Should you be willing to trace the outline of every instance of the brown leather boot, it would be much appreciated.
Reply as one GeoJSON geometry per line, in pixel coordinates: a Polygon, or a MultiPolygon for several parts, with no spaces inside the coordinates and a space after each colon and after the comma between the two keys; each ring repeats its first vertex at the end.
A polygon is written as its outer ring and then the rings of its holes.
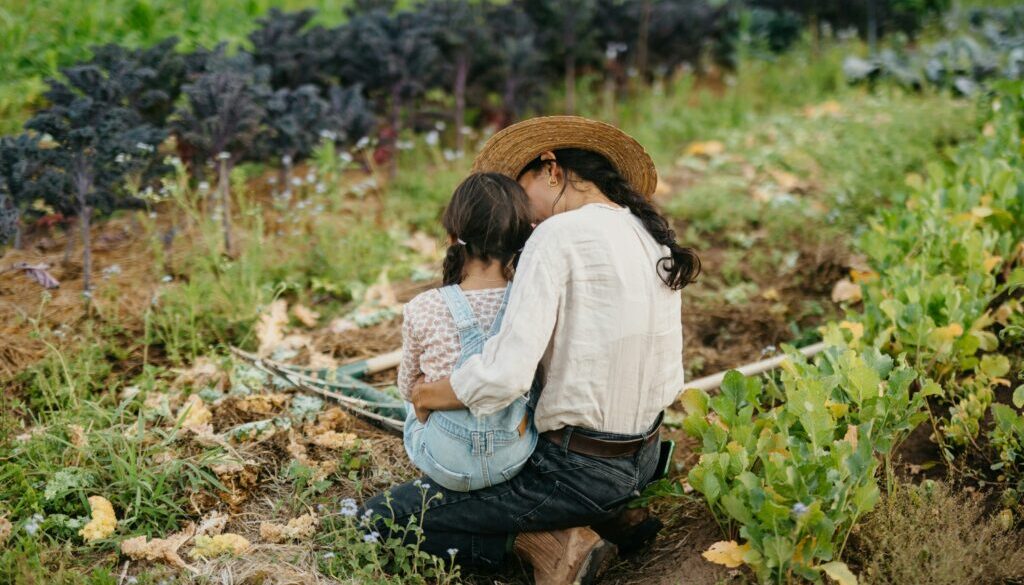
{"type": "Polygon", "coordinates": [[[638,550],[653,541],[663,527],[663,523],[657,518],[651,516],[647,508],[626,508],[616,516],[600,524],[593,525],[592,528],[603,538],[617,545],[620,554],[627,554],[638,550]]]}
{"type": "Polygon", "coordinates": [[[536,585],[589,585],[595,582],[614,561],[618,548],[613,544],[602,539],[596,532],[586,527],[577,527],[563,530],[520,533],[516,538],[514,548],[516,553],[533,567],[536,585]]]}

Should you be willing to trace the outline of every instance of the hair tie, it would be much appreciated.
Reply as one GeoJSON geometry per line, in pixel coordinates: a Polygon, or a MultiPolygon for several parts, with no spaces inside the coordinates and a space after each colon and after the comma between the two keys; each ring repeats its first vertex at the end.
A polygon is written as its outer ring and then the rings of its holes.
{"type": "Polygon", "coordinates": [[[457,243],[464,246],[466,245],[466,242],[460,238],[457,238],[457,243]]]}

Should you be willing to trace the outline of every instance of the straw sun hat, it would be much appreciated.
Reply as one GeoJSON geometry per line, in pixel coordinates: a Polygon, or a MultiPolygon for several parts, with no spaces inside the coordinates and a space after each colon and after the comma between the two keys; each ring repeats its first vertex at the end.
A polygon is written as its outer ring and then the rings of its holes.
{"type": "Polygon", "coordinates": [[[516,179],[525,166],[545,151],[569,148],[575,148],[596,152],[606,157],[638,193],[649,198],[655,191],[657,184],[657,173],[652,159],[641,145],[632,137],[612,125],[578,116],[548,116],[528,119],[503,129],[490,138],[475,159],[472,171],[477,172],[497,172],[516,179]]]}

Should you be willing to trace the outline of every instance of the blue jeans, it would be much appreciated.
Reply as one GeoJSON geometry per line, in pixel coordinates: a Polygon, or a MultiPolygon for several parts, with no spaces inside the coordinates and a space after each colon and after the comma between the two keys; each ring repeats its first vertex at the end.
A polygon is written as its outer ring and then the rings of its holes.
{"type": "MultiPolygon", "coordinates": [[[[448,559],[450,549],[457,549],[456,560],[459,564],[492,567],[499,567],[511,550],[515,535],[521,532],[559,529],[596,524],[613,518],[656,477],[660,448],[657,440],[649,442],[634,455],[615,458],[591,457],[568,451],[565,446],[573,433],[611,440],[625,440],[650,437],[657,428],[660,418],[645,432],[636,436],[607,433],[567,426],[561,446],[542,438],[521,472],[507,482],[487,488],[466,492],[453,491],[434,484],[427,478],[399,485],[366,501],[362,513],[369,509],[375,520],[367,530],[377,530],[385,539],[391,535],[385,519],[390,519],[398,528],[423,514],[422,528],[424,539],[421,550],[448,559]],[[426,488],[427,510],[422,508],[426,488]],[[440,499],[432,500],[439,493],[440,499]]],[[[406,534],[407,541],[411,541],[415,535],[406,534]]]]}

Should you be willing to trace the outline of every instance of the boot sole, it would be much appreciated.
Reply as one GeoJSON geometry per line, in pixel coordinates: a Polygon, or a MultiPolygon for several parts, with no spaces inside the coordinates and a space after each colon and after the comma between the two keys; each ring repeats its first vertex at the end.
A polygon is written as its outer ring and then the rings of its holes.
{"type": "Polygon", "coordinates": [[[613,564],[618,552],[618,547],[614,544],[605,540],[603,540],[593,548],[584,563],[574,580],[574,585],[591,585],[597,581],[613,564]]]}

